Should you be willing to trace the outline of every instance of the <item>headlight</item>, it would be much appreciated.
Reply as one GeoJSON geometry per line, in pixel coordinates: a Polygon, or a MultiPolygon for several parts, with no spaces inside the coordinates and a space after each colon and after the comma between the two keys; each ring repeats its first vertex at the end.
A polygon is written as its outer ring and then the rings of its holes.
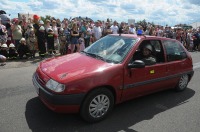
{"type": "Polygon", "coordinates": [[[50,89],[51,90],[55,91],[56,92],[61,92],[65,90],[65,85],[63,84],[61,84],[51,79],[46,83],[46,87],[50,89]]]}

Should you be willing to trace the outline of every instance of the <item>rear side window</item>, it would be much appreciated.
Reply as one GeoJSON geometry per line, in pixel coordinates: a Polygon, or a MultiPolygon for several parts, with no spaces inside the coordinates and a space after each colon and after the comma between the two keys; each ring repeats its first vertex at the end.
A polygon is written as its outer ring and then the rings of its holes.
{"type": "Polygon", "coordinates": [[[167,60],[168,62],[173,61],[181,60],[187,58],[187,55],[184,49],[183,48],[178,42],[170,40],[163,40],[164,47],[166,52],[167,58],[167,60]]]}

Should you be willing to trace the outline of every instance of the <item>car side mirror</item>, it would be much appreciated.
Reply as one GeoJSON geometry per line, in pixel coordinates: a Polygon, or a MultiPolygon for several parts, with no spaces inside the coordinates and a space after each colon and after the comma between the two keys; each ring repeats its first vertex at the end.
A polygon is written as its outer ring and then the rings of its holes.
{"type": "Polygon", "coordinates": [[[128,66],[128,68],[144,68],[145,67],[145,63],[141,60],[136,60],[132,63],[129,63],[128,66]]]}

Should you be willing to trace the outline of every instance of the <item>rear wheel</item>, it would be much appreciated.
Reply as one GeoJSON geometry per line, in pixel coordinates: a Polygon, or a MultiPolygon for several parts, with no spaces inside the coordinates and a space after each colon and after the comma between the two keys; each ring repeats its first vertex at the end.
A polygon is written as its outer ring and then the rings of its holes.
{"type": "Polygon", "coordinates": [[[178,91],[182,91],[186,89],[189,81],[189,77],[186,73],[185,75],[182,75],[179,81],[177,86],[176,87],[177,92],[178,91]]]}
{"type": "Polygon", "coordinates": [[[80,114],[83,119],[89,122],[97,122],[103,119],[110,113],[113,108],[114,104],[114,97],[111,91],[105,88],[100,88],[96,90],[95,90],[90,93],[89,94],[84,101],[81,107],[80,114]]]}

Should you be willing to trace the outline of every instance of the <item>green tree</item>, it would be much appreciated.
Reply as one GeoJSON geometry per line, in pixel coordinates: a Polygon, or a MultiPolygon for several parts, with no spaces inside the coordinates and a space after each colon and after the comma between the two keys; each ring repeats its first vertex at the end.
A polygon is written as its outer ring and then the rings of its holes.
{"type": "Polygon", "coordinates": [[[46,24],[46,20],[49,19],[47,20],[51,20],[52,17],[49,15],[47,15],[44,17],[41,16],[41,20],[46,24]]]}

